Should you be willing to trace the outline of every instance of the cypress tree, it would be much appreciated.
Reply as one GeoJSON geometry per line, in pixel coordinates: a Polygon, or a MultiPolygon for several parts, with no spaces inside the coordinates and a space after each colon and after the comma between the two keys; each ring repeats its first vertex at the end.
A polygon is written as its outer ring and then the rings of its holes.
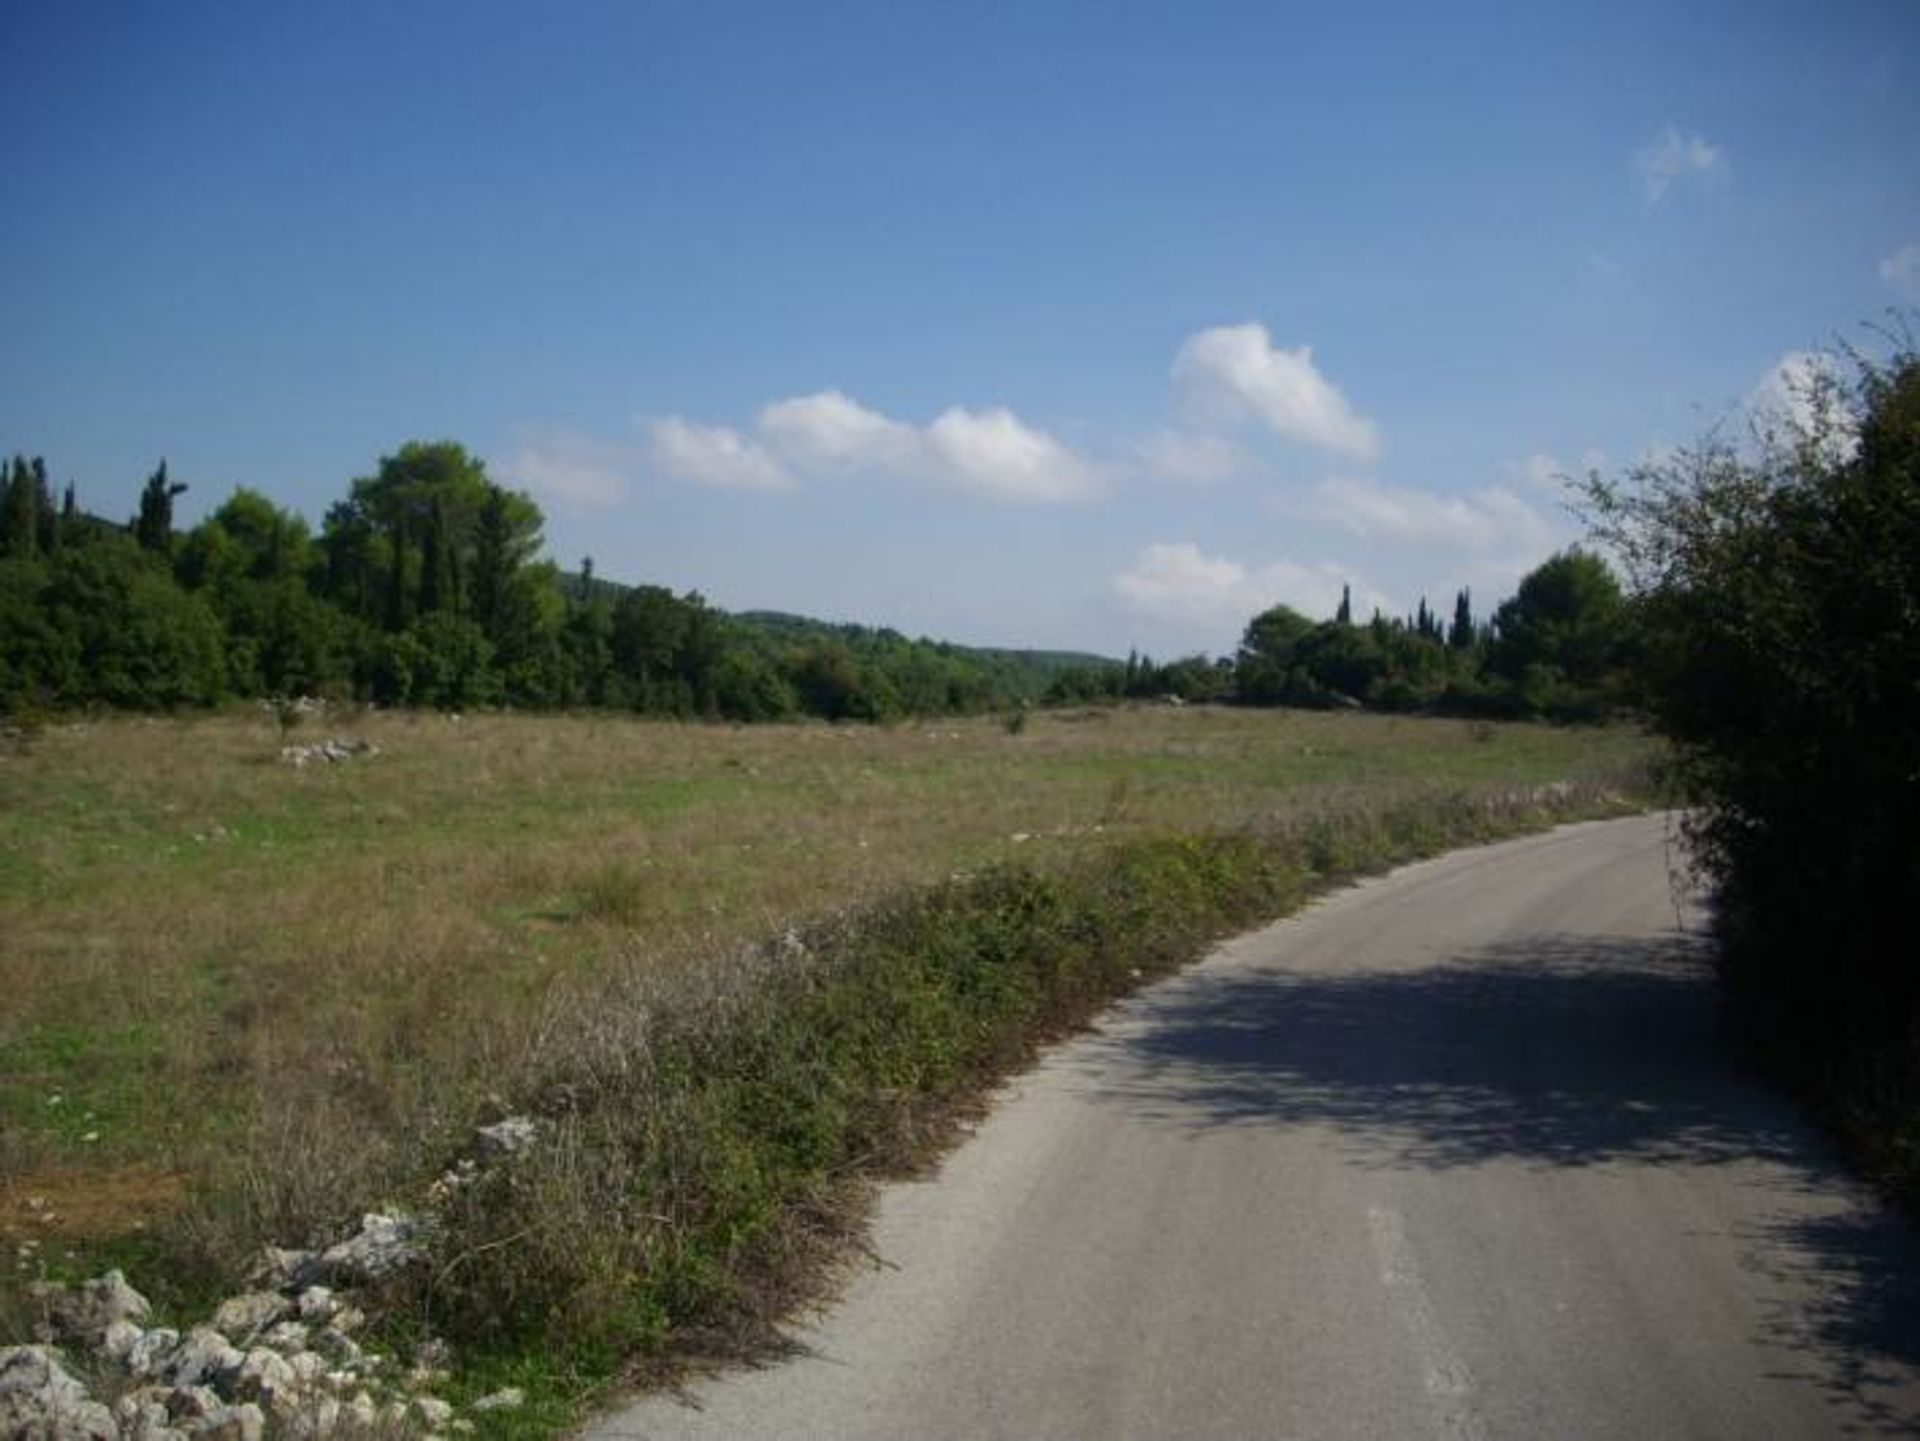
{"type": "Polygon", "coordinates": [[[39,526],[36,511],[37,493],[25,457],[16,455],[8,465],[4,495],[0,495],[0,555],[30,559],[38,553],[39,526]]]}
{"type": "Polygon", "coordinates": [[[36,523],[36,537],[40,553],[50,556],[60,547],[60,517],[54,506],[48,483],[46,465],[43,458],[35,457],[31,463],[36,523]]]}
{"type": "Polygon", "coordinates": [[[1471,614],[1469,589],[1463,589],[1457,593],[1453,622],[1447,638],[1449,646],[1454,649],[1466,649],[1472,646],[1474,639],[1474,629],[1471,614]]]}
{"type": "Polygon", "coordinates": [[[186,484],[169,481],[167,464],[163,457],[156,472],[149,478],[141,494],[139,514],[134,524],[135,536],[142,548],[164,555],[171,551],[174,498],[188,489],[186,484]]]}
{"type": "Polygon", "coordinates": [[[1337,624],[1350,625],[1352,620],[1350,585],[1343,584],[1342,595],[1336,617],[1337,624]]]}

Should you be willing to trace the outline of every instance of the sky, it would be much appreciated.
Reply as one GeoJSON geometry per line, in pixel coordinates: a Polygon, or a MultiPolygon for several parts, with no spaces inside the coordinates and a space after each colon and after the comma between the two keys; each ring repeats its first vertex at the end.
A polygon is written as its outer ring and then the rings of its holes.
{"type": "Polygon", "coordinates": [[[1904,0],[1676,5],[911,4],[427,3],[0,0],[0,322],[0,452],[35,454],[96,513],[128,516],[157,461],[186,483],[182,525],[247,485],[319,523],[328,506],[408,439],[457,439],[543,508],[550,556],[612,579],[697,590],[724,609],[776,608],[972,643],[1173,654],[1231,651],[1250,616],[1277,602],[1323,618],[1350,585],[1357,613],[1450,607],[1463,586],[1483,615],[1534,565],[1581,536],[1566,477],[1621,470],[1732,422],[1834,342],[1865,343],[1920,302],[1920,5],[1904,0]]]}

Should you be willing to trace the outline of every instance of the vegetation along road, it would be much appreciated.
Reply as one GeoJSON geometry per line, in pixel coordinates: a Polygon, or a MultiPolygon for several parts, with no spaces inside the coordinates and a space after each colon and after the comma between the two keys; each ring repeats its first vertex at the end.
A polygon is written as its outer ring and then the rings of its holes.
{"type": "Polygon", "coordinates": [[[1908,1433],[1920,1422],[1920,1244],[1834,1169],[1817,1137],[1717,1045],[1707,974],[1691,943],[1701,918],[1674,890],[1670,820],[1656,816],[1592,823],[1414,865],[1221,948],[1206,962],[1139,995],[1018,1082],[935,1180],[893,1188],[877,1215],[872,1266],[802,1338],[800,1359],[651,1398],[599,1422],[592,1437],[902,1436],[1771,1437],[1908,1433]]]}

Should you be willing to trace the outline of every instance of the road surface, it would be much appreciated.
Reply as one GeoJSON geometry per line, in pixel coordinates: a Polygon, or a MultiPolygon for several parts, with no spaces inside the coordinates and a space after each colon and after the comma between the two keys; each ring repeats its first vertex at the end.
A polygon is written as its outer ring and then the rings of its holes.
{"type": "Polygon", "coordinates": [[[1706,976],[1686,934],[1698,924],[1670,886],[1666,821],[1653,817],[1586,825],[1416,865],[1334,896],[1130,1000],[1016,1082],[933,1180],[888,1188],[875,1219],[878,1266],[862,1268],[836,1306],[797,1333],[807,1355],[645,1399],[599,1421],[593,1438],[909,1437],[1744,1438],[1920,1434],[1920,1244],[1846,1181],[1792,1108],[1740,1073],[1718,1044],[1706,976]]]}

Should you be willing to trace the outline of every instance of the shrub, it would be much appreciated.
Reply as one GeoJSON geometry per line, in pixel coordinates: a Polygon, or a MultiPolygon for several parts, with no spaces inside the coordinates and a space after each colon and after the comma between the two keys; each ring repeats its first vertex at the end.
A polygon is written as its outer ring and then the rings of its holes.
{"type": "Polygon", "coordinates": [[[1768,1064],[1808,1089],[1872,1148],[1911,1126],[1912,1098],[1920,1092],[1920,930],[1909,900],[1920,880],[1920,359],[1908,349],[1882,365],[1854,357],[1850,375],[1837,364],[1815,372],[1799,416],[1763,417],[1745,446],[1717,436],[1615,483],[1591,483],[1598,531],[1629,563],[1642,632],[1640,666],[1651,716],[1677,744],[1677,773],[1693,806],[1700,860],[1718,886],[1723,983],[1736,1015],[1768,1064]]]}

